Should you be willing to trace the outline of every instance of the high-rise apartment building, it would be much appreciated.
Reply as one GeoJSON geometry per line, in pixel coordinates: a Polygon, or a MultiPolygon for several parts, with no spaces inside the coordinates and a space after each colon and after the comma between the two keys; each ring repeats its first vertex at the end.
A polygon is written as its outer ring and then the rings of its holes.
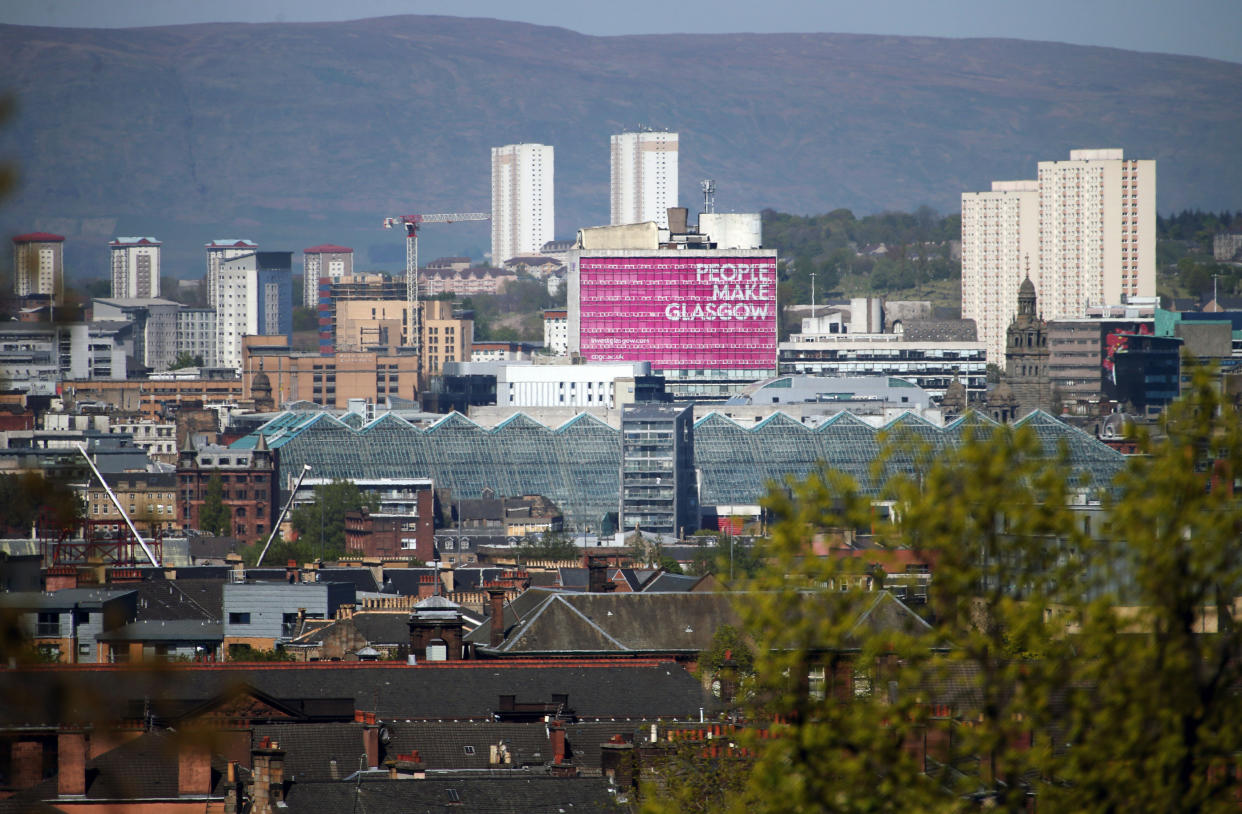
{"type": "Polygon", "coordinates": [[[542,246],[554,237],[555,216],[554,203],[554,154],[552,146],[539,144],[514,144],[492,148],[492,223],[491,264],[498,267],[514,256],[538,254],[542,246]]]}
{"type": "Polygon", "coordinates": [[[292,330],[291,269],[292,252],[251,252],[221,262],[217,272],[214,307],[216,314],[217,346],[217,365],[241,370],[243,361],[243,337],[250,335],[282,335],[288,340],[292,330]]]}
{"type": "Polygon", "coordinates": [[[1038,296],[1040,316],[1051,321],[1085,317],[1089,306],[1118,305],[1134,299],[1155,297],[1155,232],[1156,172],[1154,160],[1125,159],[1122,149],[1072,150],[1068,161],[1039,161],[1036,181],[994,182],[991,192],[965,193],[962,197],[962,317],[976,320],[979,339],[988,346],[988,362],[1003,365],[1006,331],[1016,314],[1018,288],[1029,274],[1038,296]]]}
{"type": "Polygon", "coordinates": [[[109,244],[111,252],[111,297],[118,299],[147,299],[160,297],[160,242],[152,237],[118,237],[109,244]]]}
{"type": "Polygon", "coordinates": [[[65,240],[64,236],[42,232],[36,232],[18,235],[12,238],[14,249],[14,293],[19,297],[39,294],[51,296],[57,299],[63,294],[63,245],[65,240]]]}
{"type": "Polygon", "coordinates": [[[327,244],[303,249],[304,257],[303,306],[317,311],[320,282],[321,278],[328,278],[333,282],[339,282],[343,276],[353,276],[353,252],[352,248],[327,244]]]}
{"type": "Polygon", "coordinates": [[[1028,274],[1038,279],[1039,269],[1039,188],[1036,180],[993,181],[991,191],[962,193],[961,199],[962,269],[962,318],[975,320],[978,340],[985,342],[988,361],[1003,368],[1007,329],[1017,313],[1019,287],[1028,274]]]}
{"type": "Polygon", "coordinates": [[[253,241],[242,239],[217,239],[205,244],[207,260],[207,271],[205,279],[205,301],[210,308],[215,301],[216,282],[220,265],[223,261],[257,251],[259,245],[253,241]]]}
{"type": "Polygon", "coordinates": [[[664,228],[668,227],[667,208],[678,206],[678,157],[679,135],[672,132],[651,131],[622,133],[611,136],[611,226],[654,221],[664,228]]]}
{"type": "Polygon", "coordinates": [[[1122,149],[1072,150],[1068,161],[1038,162],[1040,209],[1040,279],[1035,281],[1046,319],[1070,319],[1085,316],[1088,305],[1117,305],[1136,297],[1155,297],[1156,168],[1153,160],[1125,159],[1122,149]]]}

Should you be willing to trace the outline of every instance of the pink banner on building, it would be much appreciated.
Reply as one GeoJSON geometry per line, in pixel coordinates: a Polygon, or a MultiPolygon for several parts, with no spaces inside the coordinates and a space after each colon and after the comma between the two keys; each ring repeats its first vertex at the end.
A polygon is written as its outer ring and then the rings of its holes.
{"type": "Polygon", "coordinates": [[[772,257],[689,257],[606,258],[584,256],[580,261],[580,335],[582,356],[592,361],[649,361],[654,369],[775,369],[777,353],[777,287],[776,260],[772,257]]]}

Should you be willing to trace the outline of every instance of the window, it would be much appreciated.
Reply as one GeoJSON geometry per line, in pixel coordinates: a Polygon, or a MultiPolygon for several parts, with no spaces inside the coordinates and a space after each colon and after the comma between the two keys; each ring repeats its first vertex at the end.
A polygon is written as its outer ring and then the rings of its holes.
{"type": "Polygon", "coordinates": [[[249,625],[251,622],[251,614],[248,612],[229,612],[229,623],[235,625],[249,625]]]}
{"type": "Polygon", "coordinates": [[[36,636],[41,637],[58,637],[60,634],[59,614],[52,612],[39,612],[37,618],[36,636]]]}
{"type": "Polygon", "coordinates": [[[284,613],[282,616],[282,628],[281,635],[284,637],[292,637],[297,634],[298,618],[298,613],[284,613]]]}

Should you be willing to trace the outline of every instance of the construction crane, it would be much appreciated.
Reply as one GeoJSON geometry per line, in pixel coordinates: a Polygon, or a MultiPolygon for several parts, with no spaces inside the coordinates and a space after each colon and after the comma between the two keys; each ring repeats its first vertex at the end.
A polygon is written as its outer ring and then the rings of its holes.
{"type": "MultiPolygon", "coordinates": [[[[407,301],[416,305],[419,301],[418,230],[421,223],[448,223],[464,221],[478,221],[490,219],[488,213],[474,212],[466,213],[419,214],[389,217],[383,220],[383,228],[390,229],[399,225],[404,227],[406,234],[406,285],[407,301]]],[[[421,340],[421,309],[415,308],[411,318],[411,337],[420,359],[423,352],[421,340]]]]}
{"type": "Polygon", "coordinates": [[[448,223],[464,221],[478,221],[487,220],[490,216],[486,213],[467,213],[416,214],[385,218],[383,222],[384,228],[390,229],[399,225],[404,227],[407,239],[406,272],[407,299],[410,303],[419,301],[418,286],[418,230],[421,223],[448,223]]]}

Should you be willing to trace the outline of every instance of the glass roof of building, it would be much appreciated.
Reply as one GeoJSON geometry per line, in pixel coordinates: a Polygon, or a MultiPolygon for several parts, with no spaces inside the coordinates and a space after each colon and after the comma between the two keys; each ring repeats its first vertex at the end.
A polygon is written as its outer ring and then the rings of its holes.
{"type": "MultiPolygon", "coordinates": [[[[235,448],[253,448],[259,434],[266,436],[270,448],[278,449],[281,474],[299,472],[303,464],[311,464],[313,477],[349,479],[431,477],[438,488],[450,488],[454,498],[477,498],[488,488],[498,496],[543,495],[557,503],[575,530],[599,530],[603,515],[619,508],[620,431],[585,413],[558,427],[548,427],[519,412],[489,430],[454,412],[424,430],[388,414],[356,428],[326,413],[285,413],[234,444],[235,448]]],[[[907,412],[879,430],[846,411],[813,428],[779,412],[752,426],[745,427],[715,411],[695,422],[694,453],[702,505],[754,505],[761,501],[770,483],[806,477],[822,462],[853,477],[867,493],[877,491],[873,467],[883,450],[889,451],[885,471],[917,471],[928,459],[967,437],[989,433],[997,425],[984,416],[972,412],[942,429],[907,412]]],[[[1018,423],[1033,428],[1049,456],[1064,448],[1071,471],[1097,485],[1108,484],[1123,465],[1124,456],[1092,437],[1038,410],[1018,423]]]]}

